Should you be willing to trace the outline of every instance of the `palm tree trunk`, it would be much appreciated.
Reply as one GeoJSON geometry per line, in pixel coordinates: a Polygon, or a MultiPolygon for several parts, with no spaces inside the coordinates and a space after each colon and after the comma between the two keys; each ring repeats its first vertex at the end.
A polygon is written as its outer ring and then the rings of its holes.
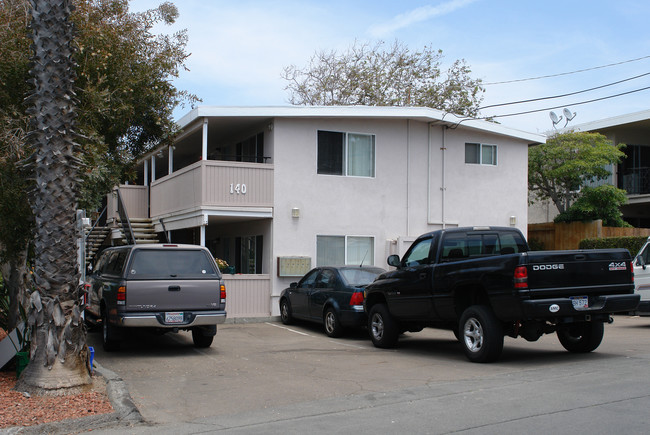
{"type": "Polygon", "coordinates": [[[30,0],[32,20],[31,25],[34,55],[30,73],[34,90],[28,99],[32,129],[27,138],[33,152],[28,162],[35,181],[31,204],[35,219],[35,255],[33,281],[29,296],[29,323],[32,333],[30,362],[17,384],[15,389],[43,394],[62,394],[90,383],[87,361],[86,330],[80,315],[80,275],[77,262],[77,244],[76,218],[79,146],[74,142],[75,110],[73,40],[73,28],[70,18],[70,0],[30,0]]]}

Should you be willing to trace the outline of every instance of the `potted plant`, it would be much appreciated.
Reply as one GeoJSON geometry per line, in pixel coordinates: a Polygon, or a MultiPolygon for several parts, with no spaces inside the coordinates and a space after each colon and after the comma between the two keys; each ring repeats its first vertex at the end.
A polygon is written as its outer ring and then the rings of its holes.
{"type": "Polygon", "coordinates": [[[234,267],[228,265],[228,263],[224,260],[218,258],[214,258],[218,266],[219,270],[223,273],[227,273],[234,274],[234,267]]]}

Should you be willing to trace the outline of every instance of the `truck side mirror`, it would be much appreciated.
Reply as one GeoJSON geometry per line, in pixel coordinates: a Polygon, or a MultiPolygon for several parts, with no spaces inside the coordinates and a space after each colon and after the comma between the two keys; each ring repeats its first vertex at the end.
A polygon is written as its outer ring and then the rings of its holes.
{"type": "Polygon", "coordinates": [[[398,255],[390,255],[387,259],[388,266],[389,265],[395,267],[400,267],[401,265],[401,263],[398,255]]]}
{"type": "Polygon", "coordinates": [[[646,264],[644,260],[642,255],[638,255],[636,259],[636,263],[640,265],[641,265],[643,270],[646,270],[646,264]]]}

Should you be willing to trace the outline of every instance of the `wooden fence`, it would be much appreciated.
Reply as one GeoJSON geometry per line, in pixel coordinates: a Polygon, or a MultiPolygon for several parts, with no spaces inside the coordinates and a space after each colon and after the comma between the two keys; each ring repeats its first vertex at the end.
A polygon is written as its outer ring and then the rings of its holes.
{"type": "Polygon", "coordinates": [[[631,228],[603,227],[601,220],[586,222],[556,223],[528,224],[528,240],[534,240],[543,244],[545,250],[553,250],[578,249],[580,241],[587,238],[621,237],[626,236],[641,236],[646,237],[650,236],[650,229],[644,228],[631,228]]]}

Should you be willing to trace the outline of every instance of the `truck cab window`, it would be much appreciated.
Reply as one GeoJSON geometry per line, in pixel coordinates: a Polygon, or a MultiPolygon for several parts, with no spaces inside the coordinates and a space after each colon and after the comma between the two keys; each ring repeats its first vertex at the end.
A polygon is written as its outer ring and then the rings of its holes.
{"type": "Polygon", "coordinates": [[[403,262],[407,267],[411,267],[423,264],[430,264],[430,256],[429,256],[432,239],[428,238],[421,241],[412,247],[409,251],[404,258],[403,262]]]}

